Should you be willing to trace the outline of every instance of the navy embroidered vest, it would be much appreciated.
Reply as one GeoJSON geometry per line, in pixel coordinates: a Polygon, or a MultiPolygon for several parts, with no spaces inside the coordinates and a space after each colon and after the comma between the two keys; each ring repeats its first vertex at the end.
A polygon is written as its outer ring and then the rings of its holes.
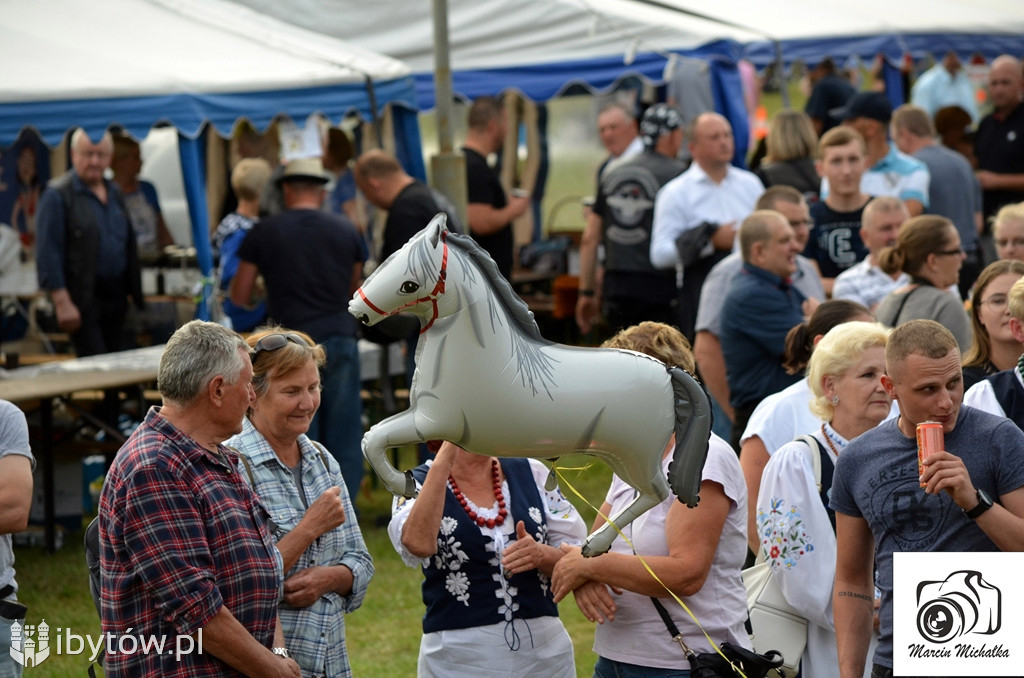
{"type": "Polygon", "coordinates": [[[1006,416],[1016,423],[1018,427],[1024,429],[1024,393],[1020,387],[1016,373],[1016,368],[997,373],[986,378],[992,385],[996,399],[1003,408],[1006,416]]]}
{"type": "MultiPolygon", "coordinates": [[[[445,496],[445,503],[437,550],[423,569],[425,577],[421,593],[427,609],[423,620],[423,633],[490,625],[514,620],[557,615],[557,608],[553,602],[548,577],[536,569],[505,579],[499,568],[500,553],[495,553],[494,542],[490,536],[485,536],[459,504],[448,487],[445,496]]],[[[507,499],[509,514],[504,525],[512,528],[511,539],[515,538],[515,525],[522,519],[527,533],[539,542],[546,543],[545,507],[532,475],[529,463],[526,459],[499,459],[509,488],[507,499]]],[[[424,482],[428,468],[425,464],[411,471],[420,483],[424,482]]]]}

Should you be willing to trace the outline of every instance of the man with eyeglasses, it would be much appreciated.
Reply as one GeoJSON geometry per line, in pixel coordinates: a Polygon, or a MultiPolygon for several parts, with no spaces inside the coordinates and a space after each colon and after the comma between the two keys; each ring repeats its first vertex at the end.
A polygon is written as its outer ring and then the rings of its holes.
{"type": "MultiPolygon", "coordinates": [[[[729,407],[729,393],[721,342],[724,302],[733,281],[743,266],[741,254],[737,252],[728,256],[712,268],[701,291],[696,321],[695,357],[702,379],[717,402],[725,408],[732,420],[732,411],[729,407]]],[[[755,208],[759,210],[774,210],[784,216],[794,231],[795,242],[802,252],[808,240],[810,225],[809,208],[803,195],[795,188],[779,185],[767,189],[757,201],[755,208]]],[[[819,302],[824,301],[825,295],[820,276],[814,262],[801,255],[796,256],[797,271],[791,276],[793,286],[807,298],[819,302]]]]}
{"type": "MultiPolygon", "coordinates": [[[[964,404],[1013,420],[1020,428],[1024,429],[1024,374],[1020,363],[1012,368],[996,373],[976,383],[967,390],[964,397],[964,404]]],[[[1014,339],[1019,342],[1024,342],[1024,277],[1015,283],[1010,290],[1006,305],[1010,316],[1008,325],[1014,339]]]]}

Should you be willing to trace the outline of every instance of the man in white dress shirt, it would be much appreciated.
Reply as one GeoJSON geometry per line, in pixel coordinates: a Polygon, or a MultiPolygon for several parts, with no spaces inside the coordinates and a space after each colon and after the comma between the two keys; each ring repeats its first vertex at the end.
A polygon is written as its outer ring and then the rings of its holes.
{"type": "Polygon", "coordinates": [[[755,203],[765,188],[754,173],[731,166],[734,149],[733,132],[728,119],[716,113],[705,113],[696,118],[688,136],[693,163],[688,170],[664,186],[656,197],[653,229],[651,241],[651,263],[657,268],[682,268],[683,281],[679,302],[679,328],[691,342],[694,338],[695,322],[701,287],[711,268],[734,250],[737,231],[740,223],[754,210],[755,203]],[[677,243],[678,238],[699,227],[704,236],[691,243],[677,243]]]}

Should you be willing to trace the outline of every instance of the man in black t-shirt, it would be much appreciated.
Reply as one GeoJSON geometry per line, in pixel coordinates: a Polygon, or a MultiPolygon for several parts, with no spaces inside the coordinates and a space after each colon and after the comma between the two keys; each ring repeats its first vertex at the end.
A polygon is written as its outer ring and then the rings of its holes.
{"type": "Polygon", "coordinates": [[[506,132],[505,112],[497,99],[485,96],[475,100],[469,111],[467,137],[463,148],[466,166],[469,233],[491,256],[503,276],[510,281],[513,264],[513,244],[512,220],[525,212],[530,204],[529,198],[517,196],[507,199],[498,175],[487,163],[487,155],[501,150],[506,132]]]}
{"type": "Polygon", "coordinates": [[[338,460],[350,496],[357,496],[363,474],[360,368],[356,331],[358,322],[347,311],[348,302],[361,283],[365,249],[361,236],[348,218],[321,210],[327,176],[319,159],[302,158],[289,161],[279,182],[283,191],[285,211],[258,222],[251,230],[238,250],[240,262],[230,288],[231,302],[241,306],[248,302],[258,274],[262,274],[266,285],[269,320],[286,328],[305,332],[325,348],[328,363],[321,371],[321,405],[308,431],[309,437],[322,443],[338,460]]]}
{"type": "Polygon", "coordinates": [[[993,112],[983,118],[979,124],[975,139],[975,153],[978,164],[977,176],[982,187],[984,216],[986,220],[994,216],[1002,206],[1024,200],[1024,105],[1021,100],[1024,95],[1024,77],[1020,60],[1008,55],[1003,55],[993,60],[989,76],[989,98],[993,106],[993,112]]]}
{"type": "Polygon", "coordinates": [[[835,276],[867,257],[868,251],[860,239],[861,215],[871,197],[860,190],[861,178],[866,168],[866,147],[862,136],[850,127],[839,126],[824,134],[819,142],[817,167],[818,173],[829,181],[829,193],[824,199],[811,206],[810,215],[814,223],[803,254],[817,263],[826,293],[831,296],[835,276]]]}

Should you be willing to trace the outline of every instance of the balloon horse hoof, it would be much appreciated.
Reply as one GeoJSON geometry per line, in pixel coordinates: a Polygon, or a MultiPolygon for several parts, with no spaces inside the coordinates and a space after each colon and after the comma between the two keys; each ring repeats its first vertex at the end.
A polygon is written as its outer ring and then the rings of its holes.
{"type": "Polygon", "coordinates": [[[606,552],[620,529],[674,492],[687,506],[696,506],[711,425],[710,406],[704,389],[686,372],[634,351],[563,346],[544,339],[525,303],[512,290],[487,253],[469,237],[448,232],[442,213],[380,265],[356,292],[348,307],[351,314],[369,326],[401,312],[418,316],[422,327],[416,353],[416,370],[410,387],[409,408],[372,426],[363,437],[363,454],[391,493],[408,497],[417,493],[410,476],[395,469],[387,459],[387,449],[431,440],[447,440],[480,455],[548,459],[578,452],[599,458],[638,492],[637,498],[587,539],[582,552],[589,556],[606,552]],[[672,435],[676,435],[669,475],[663,469],[664,455],[672,435]]]}

